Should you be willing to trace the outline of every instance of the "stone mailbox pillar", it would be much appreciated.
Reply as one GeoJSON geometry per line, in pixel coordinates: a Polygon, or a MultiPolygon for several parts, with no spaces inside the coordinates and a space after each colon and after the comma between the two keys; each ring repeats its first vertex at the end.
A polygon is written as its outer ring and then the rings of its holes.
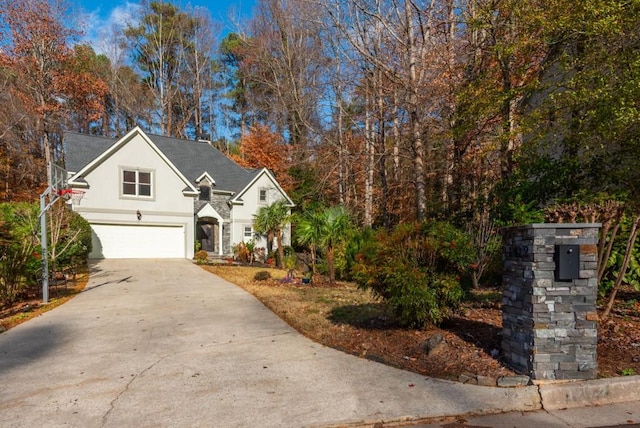
{"type": "Polygon", "coordinates": [[[600,224],[533,224],[504,229],[502,320],[503,324],[502,355],[506,363],[518,372],[529,376],[534,379],[594,379],[597,375],[597,316],[596,309],[597,285],[597,247],[600,224]]]}

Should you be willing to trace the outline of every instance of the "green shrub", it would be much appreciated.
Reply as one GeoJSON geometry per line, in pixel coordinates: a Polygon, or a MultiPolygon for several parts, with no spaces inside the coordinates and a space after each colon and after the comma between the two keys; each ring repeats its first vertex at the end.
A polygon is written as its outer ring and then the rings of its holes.
{"type": "Polygon", "coordinates": [[[59,210],[63,210],[62,215],[62,233],[59,234],[59,242],[55,245],[61,251],[57,254],[56,261],[56,268],[62,270],[80,265],[85,263],[92,248],[92,233],[90,225],[81,215],[71,210],[62,204],[60,204],[51,211],[55,214],[59,210]]]}
{"type": "MultiPolygon", "coordinates": [[[[295,268],[297,257],[293,247],[289,246],[285,246],[283,249],[284,255],[284,269],[291,269],[295,268]]],[[[275,250],[274,254],[277,266],[280,266],[279,259],[279,252],[275,250]]]]}
{"type": "Polygon", "coordinates": [[[200,250],[195,253],[194,257],[196,261],[197,264],[206,264],[208,261],[208,255],[207,251],[203,250],[200,250]]]}
{"type": "Polygon", "coordinates": [[[266,271],[257,271],[254,276],[254,280],[259,281],[265,281],[270,279],[272,277],[271,276],[270,272],[266,271]]]}
{"type": "Polygon", "coordinates": [[[341,262],[336,257],[336,267],[339,272],[342,271],[343,279],[349,281],[354,280],[353,271],[357,263],[358,254],[360,254],[363,248],[372,245],[375,238],[375,231],[371,228],[366,228],[354,233],[346,244],[344,251],[344,256],[341,262]],[[341,266],[340,263],[344,263],[344,267],[341,266]]]}
{"type": "Polygon", "coordinates": [[[357,255],[353,273],[355,280],[361,288],[370,289],[392,307],[401,325],[420,328],[431,324],[437,325],[450,316],[462,298],[464,293],[461,285],[462,276],[467,275],[474,256],[474,250],[468,235],[446,222],[427,222],[422,224],[410,224],[400,225],[392,232],[378,231],[372,241],[364,244],[357,255]]]}
{"type": "Polygon", "coordinates": [[[1,203],[0,208],[0,306],[13,303],[20,292],[29,285],[29,281],[33,281],[36,272],[40,265],[40,246],[36,236],[36,230],[39,210],[37,204],[19,203],[1,203]]]}

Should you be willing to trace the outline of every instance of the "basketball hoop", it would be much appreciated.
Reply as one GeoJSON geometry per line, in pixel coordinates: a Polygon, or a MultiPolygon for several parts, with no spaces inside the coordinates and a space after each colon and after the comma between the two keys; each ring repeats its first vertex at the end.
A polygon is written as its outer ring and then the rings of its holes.
{"type": "Polygon", "coordinates": [[[80,205],[80,203],[86,191],[71,189],[63,189],[58,192],[60,196],[66,200],[71,200],[73,205],[80,205]]]}

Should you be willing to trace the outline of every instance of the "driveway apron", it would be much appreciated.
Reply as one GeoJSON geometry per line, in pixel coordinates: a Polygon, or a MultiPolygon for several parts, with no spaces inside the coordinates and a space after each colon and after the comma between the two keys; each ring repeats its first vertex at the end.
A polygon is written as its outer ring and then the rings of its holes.
{"type": "Polygon", "coordinates": [[[104,260],[91,264],[91,277],[86,289],[69,302],[0,335],[0,427],[161,427],[299,427],[357,423],[535,409],[541,406],[535,387],[508,389],[482,387],[431,379],[327,348],[300,335],[242,289],[184,260],[104,260]]]}

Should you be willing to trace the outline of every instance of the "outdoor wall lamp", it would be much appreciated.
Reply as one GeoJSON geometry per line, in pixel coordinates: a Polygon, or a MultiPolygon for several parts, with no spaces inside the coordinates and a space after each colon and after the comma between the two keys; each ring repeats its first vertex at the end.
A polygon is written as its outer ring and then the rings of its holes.
{"type": "Polygon", "coordinates": [[[141,212],[139,211],[141,210],[137,210],[136,213],[137,219],[140,220],[141,220],[142,216],[141,212]]]}

